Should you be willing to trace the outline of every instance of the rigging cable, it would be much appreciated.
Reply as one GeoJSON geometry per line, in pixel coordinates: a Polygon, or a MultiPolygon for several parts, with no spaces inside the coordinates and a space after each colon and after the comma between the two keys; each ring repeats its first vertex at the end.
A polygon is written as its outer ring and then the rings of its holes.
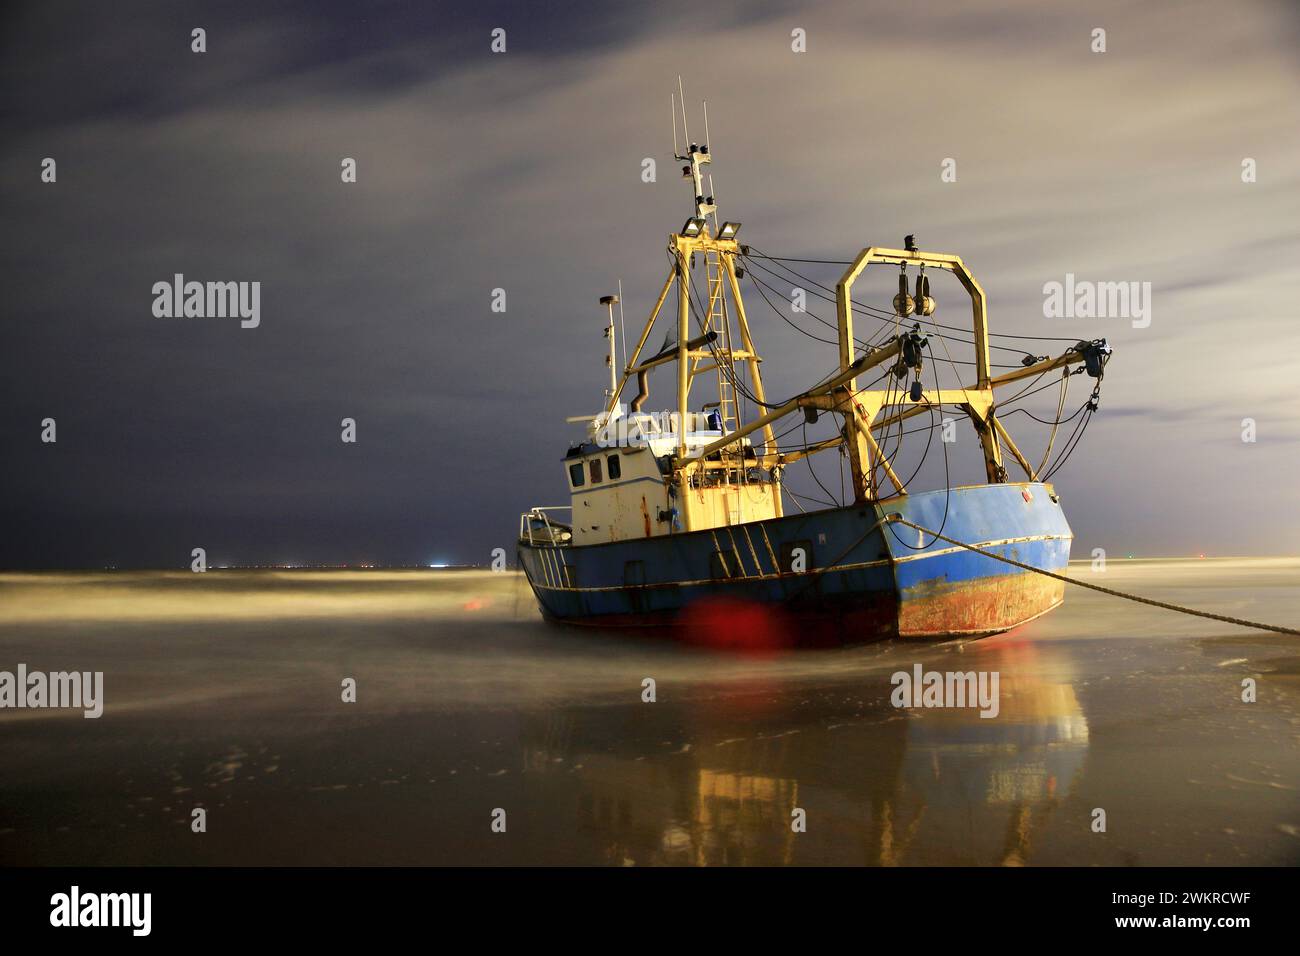
{"type": "MultiPolygon", "coordinates": [[[[882,321],[887,325],[897,316],[887,311],[876,307],[853,303],[852,307],[853,311],[872,319],[882,321]]],[[[931,319],[931,324],[935,326],[935,335],[966,345],[974,346],[975,342],[946,335],[936,330],[941,329],[969,334],[968,330],[957,327],[942,325],[931,319]]],[[[748,265],[755,267],[782,281],[789,281],[788,278],[756,262],[747,261],[748,265]]],[[[991,343],[988,347],[1019,355],[1027,354],[1025,349],[991,343]]],[[[832,291],[829,287],[823,286],[811,279],[793,271],[787,270],[802,283],[818,286],[828,292],[832,291]]],[[[837,299],[819,293],[814,290],[806,290],[819,299],[836,305],[837,299]]],[[[834,330],[838,327],[809,310],[804,310],[818,321],[834,330]]],[[[763,283],[775,295],[781,294],[769,285],[763,283]]],[[[1001,367],[1014,368],[1022,366],[998,366],[1001,367]]],[[[969,361],[962,364],[974,364],[969,361]]],[[[858,339],[859,344],[864,344],[858,339]]]]}
{"type": "Polygon", "coordinates": [[[936,532],[909,521],[900,514],[892,513],[884,517],[887,524],[901,523],[951,544],[1022,569],[1102,593],[1155,607],[1245,627],[1289,635],[1300,636],[1300,629],[1267,624],[1213,613],[1157,600],[1083,581],[1015,560],[977,546],[945,536],[940,531],[936,532]]]}
{"type": "MultiPolygon", "coordinates": [[[[822,260],[800,259],[767,255],[750,245],[750,252],[743,256],[747,259],[753,259],[757,250],[757,257],[780,263],[789,261],[806,262],[841,265],[851,265],[852,261],[842,260],[822,260]]],[[[1022,334],[989,332],[990,336],[1041,341],[1076,342],[1075,338],[1026,335],[1022,334]]],[[[832,291],[827,287],[804,276],[787,267],[782,267],[801,280],[818,286],[827,291],[832,291]]],[[[950,330],[962,331],[966,330],[956,327],[942,326],[950,330]]]]}
{"type": "MultiPolygon", "coordinates": [[[[943,516],[940,525],[939,532],[930,532],[936,539],[940,538],[948,517],[952,490],[950,477],[948,452],[946,442],[941,442],[944,446],[945,482],[945,499],[943,516]]],[[[891,532],[897,541],[905,547],[913,551],[920,551],[934,544],[934,540],[927,545],[922,542],[919,547],[914,547],[902,540],[892,528],[892,522],[886,522],[886,525],[891,527],[891,532]]],[[[935,372],[936,390],[938,386],[937,368],[935,372]]]]}

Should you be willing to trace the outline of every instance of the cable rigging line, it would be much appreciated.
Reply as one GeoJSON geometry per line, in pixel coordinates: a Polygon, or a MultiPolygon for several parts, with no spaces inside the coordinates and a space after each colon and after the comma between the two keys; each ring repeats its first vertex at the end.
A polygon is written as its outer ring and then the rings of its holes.
{"type": "MultiPolygon", "coordinates": [[[[840,265],[850,265],[852,261],[842,260],[828,260],[800,259],[767,255],[750,244],[748,253],[743,255],[747,260],[756,257],[779,263],[791,261],[840,265]]],[[[1077,342],[1077,338],[1032,335],[1015,333],[1001,333],[989,331],[989,335],[995,337],[1021,339],[1034,341],[1077,342]]],[[[782,268],[802,281],[816,286],[828,292],[834,292],[830,288],[783,265],[782,268]]],[[[939,326],[950,331],[966,332],[961,327],[939,326]]],[[[854,305],[855,310],[859,310],[859,306],[854,305]]],[[[875,311],[884,312],[877,308],[875,311]]],[[[874,308],[864,306],[860,308],[874,308]]]]}

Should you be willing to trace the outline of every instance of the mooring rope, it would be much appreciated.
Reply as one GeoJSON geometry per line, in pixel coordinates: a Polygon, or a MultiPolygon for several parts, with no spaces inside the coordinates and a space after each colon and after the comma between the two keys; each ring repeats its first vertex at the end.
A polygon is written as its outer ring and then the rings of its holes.
{"type": "Polygon", "coordinates": [[[1113,596],[1164,609],[1245,627],[1296,636],[1300,636],[1300,630],[1221,615],[1160,601],[1082,581],[1014,560],[976,546],[949,537],[916,524],[895,513],[886,516],[886,521],[903,524],[941,540],[1002,562],[1065,582],[1113,596]]]}

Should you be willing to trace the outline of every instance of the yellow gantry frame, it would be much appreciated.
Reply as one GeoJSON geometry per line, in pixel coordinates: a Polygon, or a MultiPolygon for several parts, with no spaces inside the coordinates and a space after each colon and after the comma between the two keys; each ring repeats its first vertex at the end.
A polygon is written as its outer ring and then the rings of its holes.
{"type": "Polygon", "coordinates": [[[1084,355],[1075,347],[1054,359],[1047,359],[998,377],[992,377],[989,355],[986,299],[982,288],[958,256],[878,247],[864,248],[837,283],[837,310],[841,371],[851,368],[854,362],[853,313],[851,291],[856,279],[869,264],[919,265],[954,273],[971,298],[977,382],[972,386],[959,389],[924,389],[915,406],[875,420],[891,393],[856,389],[854,380],[849,380],[839,405],[817,404],[857,413],[845,415],[845,437],[832,439],[783,459],[793,460],[846,442],[852,465],[857,500],[873,500],[879,497],[875,482],[875,463],[881,464],[899,494],[907,494],[870,434],[945,404],[960,406],[970,417],[982,445],[988,482],[997,483],[1008,479],[1000,451],[1004,445],[1032,482],[1039,477],[995,414],[994,388],[1080,361],[1084,355]]]}
{"type": "MultiPolygon", "coordinates": [[[[849,368],[854,359],[852,288],[860,274],[871,264],[918,265],[953,272],[971,297],[977,382],[974,386],[963,389],[924,390],[917,406],[935,407],[949,404],[961,406],[971,418],[981,442],[985,459],[987,479],[992,484],[1006,479],[1002,462],[998,426],[993,411],[993,395],[990,369],[985,295],[981,287],[958,256],[876,247],[870,247],[861,251],[836,285],[836,299],[841,370],[849,368]]],[[[858,391],[852,379],[846,386],[853,398],[852,409],[859,413],[845,415],[847,443],[857,500],[877,498],[874,463],[882,464],[897,493],[906,494],[904,488],[871,437],[874,419],[890,395],[884,391],[858,391]]]]}
{"type": "Polygon", "coordinates": [[[1031,481],[1039,477],[995,415],[994,388],[1083,360],[1076,347],[1057,357],[993,378],[989,358],[986,299],[982,288],[959,256],[879,247],[863,249],[836,284],[836,299],[840,372],[829,381],[794,398],[686,458],[685,423],[689,407],[689,390],[694,375],[712,368],[698,366],[712,351],[690,349],[690,261],[695,253],[717,252],[733,299],[743,352],[734,357],[747,361],[755,397],[766,403],[757,354],[753,345],[734,264],[738,242],[711,237],[706,230],[694,238],[675,233],[669,240],[675,263],[605,411],[612,412],[629,378],[663,360],[637,365],[654,324],[675,282],[678,288],[677,365],[677,405],[680,418],[677,459],[674,468],[676,479],[684,483],[692,470],[706,467],[706,457],[761,429],[764,445],[758,461],[766,466],[791,463],[809,455],[845,444],[850,459],[856,502],[878,500],[876,472],[879,467],[900,495],[908,493],[872,433],[943,405],[955,405],[966,411],[980,439],[989,483],[1007,480],[1001,452],[1004,445],[1031,481]],[[860,274],[871,264],[914,265],[953,272],[971,298],[977,381],[972,386],[955,389],[925,389],[913,407],[898,410],[877,420],[886,403],[901,404],[894,390],[857,390],[856,376],[897,356],[902,348],[902,337],[859,357],[854,350],[852,288],[860,274]],[[845,417],[844,434],[794,452],[780,453],[773,435],[772,422],[808,407],[839,412],[845,417]]]}

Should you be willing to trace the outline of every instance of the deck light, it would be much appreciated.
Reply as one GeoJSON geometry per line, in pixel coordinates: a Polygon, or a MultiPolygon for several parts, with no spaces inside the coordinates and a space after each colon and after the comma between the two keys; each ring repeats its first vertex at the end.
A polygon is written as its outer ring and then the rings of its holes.
{"type": "Polygon", "coordinates": [[[724,222],[719,232],[718,238],[727,240],[734,239],[736,235],[741,227],[741,223],[728,221],[724,222]]]}
{"type": "Polygon", "coordinates": [[[706,221],[702,218],[693,218],[688,219],[682,230],[682,235],[688,238],[694,238],[699,236],[703,231],[706,225],[706,221]]]}

